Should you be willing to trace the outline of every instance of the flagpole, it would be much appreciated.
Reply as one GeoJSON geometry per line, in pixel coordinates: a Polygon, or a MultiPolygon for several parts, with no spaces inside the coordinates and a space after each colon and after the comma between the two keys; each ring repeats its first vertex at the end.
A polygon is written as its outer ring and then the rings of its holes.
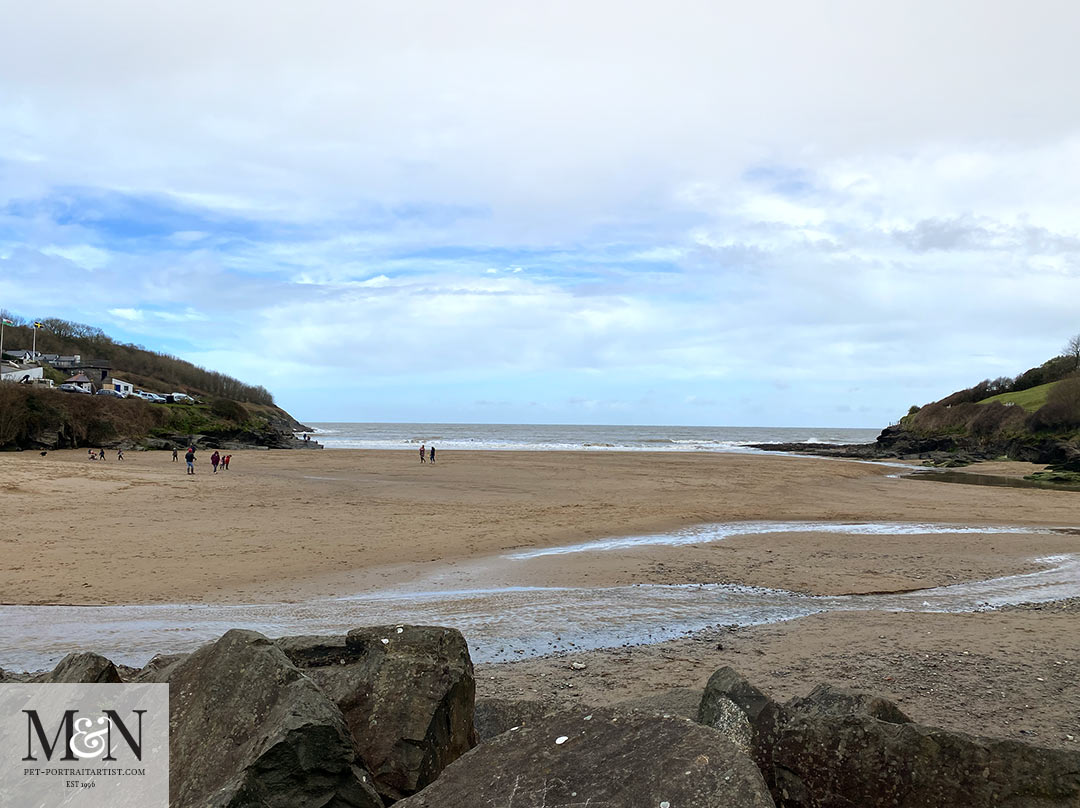
{"type": "Polygon", "coordinates": [[[36,359],[36,335],[38,327],[36,321],[33,328],[33,337],[32,360],[36,359]]]}
{"type": "Polygon", "coordinates": [[[6,320],[1,313],[0,316],[0,362],[4,361],[3,360],[3,337],[4,325],[6,324],[6,320]]]}

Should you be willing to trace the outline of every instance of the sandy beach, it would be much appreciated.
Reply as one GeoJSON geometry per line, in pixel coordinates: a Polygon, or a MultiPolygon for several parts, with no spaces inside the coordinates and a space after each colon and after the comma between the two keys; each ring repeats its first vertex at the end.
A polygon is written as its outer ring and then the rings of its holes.
{"type": "MultiPolygon", "coordinates": [[[[893,466],[805,457],[698,453],[444,452],[435,466],[419,463],[412,452],[336,451],[236,451],[230,471],[212,474],[205,452],[193,477],[167,453],[129,452],[124,460],[88,461],[84,451],[0,454],[3,530],[0,539],[0,600],[5,604],[289,603],[386,589],[426,578],[451,583],[484,561],[484,574],[521,586],[605,587],[632,584],[730,583],[817,595],[905,592],[1032,571],[1040,557],[1080,552],[1080,534],[1039,529],[1080,527],[1080,494],[922,482],[893,466]],[[656,544],[535,558],[524,564],[491,565],[509,554],[605,539],[668,532],[707,523],[894,523],[1030,527],[1036,532],[853,536],[805,528],[672,546],[656,544]]],[[[777,624],[707,631],[672,643],[578,654],[589,669],[570,673],[565,655],[479,668],[480,694],[599,704],[653,697],[684,706],[717,666],[733,663],[785,698],[827,680],[899,697],[918,721],[1064,746],[1080,735],[1080,693],[1074,666],[1080,662],[1080,616],[1075,608],[1046,607],[959,615],[858,612],[819,615],[777,624]]],[[[1018,476],[1037,467],[1013,463],[977,465],[972,471],[1018,476]]]]}
{"type": "MultiPolygon", "coordinates": [[[[889,466],[803,457],[693,453],[446,452],[435,466],[419,463],[411,452],[337,451],[236,451],[230,471],[212,474],[207,456],[200,457],[194,477],[164,452],[128,452],[125,460],[90,461],[80,451],[0,455],[4,526],[0,556],[0,602],[11,604],[91,604],[213,602],[267,602],[349,594],[414,578],[431,569],[526,548],[550,547],[609,537],[662,532],[694,524],[764,520],[940,523],[1069,527],[1080,523],[1080,499],[1070,493],[971,487],[896,478],[899,470],[889,466]]],[[[713,544],[672,549],[649,547],[544,564],[534,583],[731,582],[824,594],[894,591],[986,578],[1027,569],[1032,557],[1076,550],[1080,539],[1069,534],[998,536],[861,536],[856,543],[844,536],[800,533],[737,537],[713,544]]]]}

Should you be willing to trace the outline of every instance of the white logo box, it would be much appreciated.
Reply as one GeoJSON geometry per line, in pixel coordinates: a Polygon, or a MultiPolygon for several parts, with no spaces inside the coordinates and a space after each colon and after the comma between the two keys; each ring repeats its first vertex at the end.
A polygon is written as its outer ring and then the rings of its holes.
{"type": "Polygon", "coordinates": [[[168,808],[169,758],[169,701],[167,684],[44,684],[0,683],[0,806],[8,808],[168,808]]]}

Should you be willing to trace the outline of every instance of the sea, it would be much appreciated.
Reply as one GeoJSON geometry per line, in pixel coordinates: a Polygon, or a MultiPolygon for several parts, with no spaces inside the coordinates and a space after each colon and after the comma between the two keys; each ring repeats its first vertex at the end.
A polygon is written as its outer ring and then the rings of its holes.
{"type": "Polygon", "coordinates": [[[308,423],[313,429],[312,437],[328,449],[415,449],[422,444],[444,450],[587,451],[756,452],[750,445],[807,442],[843,445],[874,442],[880,429],[847,428],[743,427],[614,425],[475,424],[378,423],[308,423]]]}

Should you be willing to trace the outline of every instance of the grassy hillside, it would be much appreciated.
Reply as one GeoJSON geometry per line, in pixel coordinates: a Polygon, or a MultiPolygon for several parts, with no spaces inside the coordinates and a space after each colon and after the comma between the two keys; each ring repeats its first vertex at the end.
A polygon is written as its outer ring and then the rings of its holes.
{"type": "MultiPolygon", "coordinates": [[[[81,356],[84,361],[98,359],[110,362],[115,375],[134,384],[139,388],[163,393],[180,392],[203,397],[219,397],[256,404],[273,405],[273,397],[263,386],[248,384],[222,373],[200,367],[174,356],[149,350],[141,346],[117,342],[96,327],[52,318],[38,319],[45,327],[36,330],[36,346],[39,353],[81,356]]],[[[16,320],[17,325],[5,327],[5,350],[30,349],[35,337],[32,322],[6,312],[5,317],[16,320]]],[[[55,380],[66,371],[59,368],[55,374],[47,374],[55,380]]]]}
{"type": "Polygon", "coordinates": [[[912,410],[899,424],[903,430],[922,437],[949,436],[956,438],[971,438],[981,442],[1041,439],[1054,436],[1070,440],[1080,434],[1080,375],[1074,357],[1061,356],[1054,358],[1011,379],[986,380],[971,388],[959,391],[936,402],[912,410]]]}
{"type": "MultiPolygon", "coordinates": [[[[247,445],[287,447],[293,439],[292,432],[303,428],[287,413],[274,406],[271,394],[263,386],[247,384],[221,373],[205,369],[184,360],[138,346],[116,342],[97,328],[47,317],[36,333],[37,349],[41,354],[80,355],[83,361],[104,360],[110,363],[112,374],[142,389],[162,393],[183,392],[201,399],[207,403],[182,405],[154,404],[135,398],[125,400],[63,392],[35,385],[0,383],[0,448],[108,446],[129,443],[152,444],[175,443],[178,437],[200,435],[247,445]]],[[[36,332],[28,323],[4,311],[0,313],[20,324],[4,328],[6,350],[29,350],[36,332]]],[[[71,375],[71,370],[44,366],[45,377],[59,383],[71,375]]]]}
{"type": "Polygon", "coordinates": [[[1013,405],[1018,406],[1029,412],[1035,412],[1046,404],[1051,390],[1061,382],[1052,382],[1024,390],[999,394],[980,400],[979,404],[990,404],[996,402],[1005,405],[1013,405]]]}

